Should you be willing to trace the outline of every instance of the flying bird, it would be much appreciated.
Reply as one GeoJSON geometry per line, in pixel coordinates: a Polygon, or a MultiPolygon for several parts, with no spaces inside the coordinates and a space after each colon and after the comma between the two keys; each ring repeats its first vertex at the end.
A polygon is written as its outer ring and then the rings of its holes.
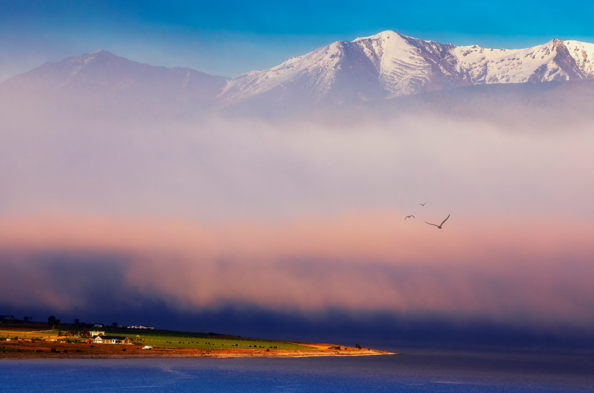
{"type": "Polygon", "coordinates": [[[408,215],[410,216],[406,216],[405,219],[405,220],[412,217],[413,218],[417,218],[413,215],[408,215]]]}
{"type": "Polygon", "coordinates": [[[450,215],[449,213],[447,218],[446,216],[446,219],[439,225],[434,224],[426,222],[426,224],[433,225],[431,226],[436,226],[438,229],[442,229],[442,225],[449,219],[450,215]]]}
{"type": "Polygon", "coordinates": [[[425,206],[427,202],[423,203],[418,205],[425,206]]]}

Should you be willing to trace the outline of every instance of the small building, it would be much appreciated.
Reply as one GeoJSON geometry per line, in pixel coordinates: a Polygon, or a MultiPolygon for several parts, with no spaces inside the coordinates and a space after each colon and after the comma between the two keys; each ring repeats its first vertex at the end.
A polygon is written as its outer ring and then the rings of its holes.
{"type": "Polygon", "coordinates": [[[96,323],[92,326],[95,328],[103,328],[104,325],[99,323],[96,323]]]}
{"type": "Polygon", "coordinates": [[[97,344],[130,344],[130,340],[126,337],[122,336],[111,336],[99,335],[94,337],[93,342],[97,344]]]}
{"type": "Polygon", "coordinates": [[[13,315],[0,315],[0,323],[12,323],[16,320],[15,319],[13,315]]]}

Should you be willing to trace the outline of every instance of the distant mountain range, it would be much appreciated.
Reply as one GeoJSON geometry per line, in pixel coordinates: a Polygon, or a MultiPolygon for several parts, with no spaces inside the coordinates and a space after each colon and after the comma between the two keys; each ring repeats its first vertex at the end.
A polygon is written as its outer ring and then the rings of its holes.
{"type": "Polygon", "coordinates": [[[45,64],[33,70],[16,76],[0,84],[0,97],[4,103],[21,102],[37,102],[64,109],[84,106],[100,113],[165,113],[172,117],[215,110],[249,112],[269,112],[316,109],[331,106],[378,101],[476,85],[576,81],[594,78],[594,44],[554,39],[545,44],[525,49],[488,49],[477,46],[458,46],[427,41],[405,36],[392,31],[385,31],[374,36],[347,41],[337,41],[301,56],[292,58],[268,70],[249,72],[234,78],[214,76],[187,68],[156,67],[128,60],[105,51],[100,51],[45,64]]]}

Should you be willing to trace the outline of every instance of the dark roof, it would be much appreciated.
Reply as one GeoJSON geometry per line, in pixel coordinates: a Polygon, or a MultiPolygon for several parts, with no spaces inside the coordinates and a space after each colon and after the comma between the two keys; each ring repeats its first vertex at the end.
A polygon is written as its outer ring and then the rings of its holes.
{"type": "Polygon", "coordinates": [[[113,340],[111,339],[123,340],[127,339],[127,337],[121,336],[98,336],[102,339],[104,339],[113,340]]]}

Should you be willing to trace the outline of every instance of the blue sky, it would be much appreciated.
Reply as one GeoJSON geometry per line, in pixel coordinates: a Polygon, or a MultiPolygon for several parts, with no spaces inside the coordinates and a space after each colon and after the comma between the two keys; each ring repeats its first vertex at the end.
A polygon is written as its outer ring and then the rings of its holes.
{"type": "Polygon", "coordinates": [[[35,67],[44,62],[101,49],[109,50],[121,56],[155,65],[190,67],[213,74],[232,76],[254,69],[269,68],[292,56],[299,55],[335,40],[350,40],[389,29],[420,38],[457,44],[478,44],[489,47],[523,47],[538,44],[556,38],[594,41],[590,15],[594,14],[594,3],[583,3],[572,8],[561,8],[556,1],[519,1],[503,0],[495,2],[462,1],[448,2],[429,0],[423,2],[403,1],[320,1],[306,0],[289,2],[265,0],[248,1],[130,0],[126,1],[106,0],[92,1],[0,0],[0,80],[35,67]]]}

